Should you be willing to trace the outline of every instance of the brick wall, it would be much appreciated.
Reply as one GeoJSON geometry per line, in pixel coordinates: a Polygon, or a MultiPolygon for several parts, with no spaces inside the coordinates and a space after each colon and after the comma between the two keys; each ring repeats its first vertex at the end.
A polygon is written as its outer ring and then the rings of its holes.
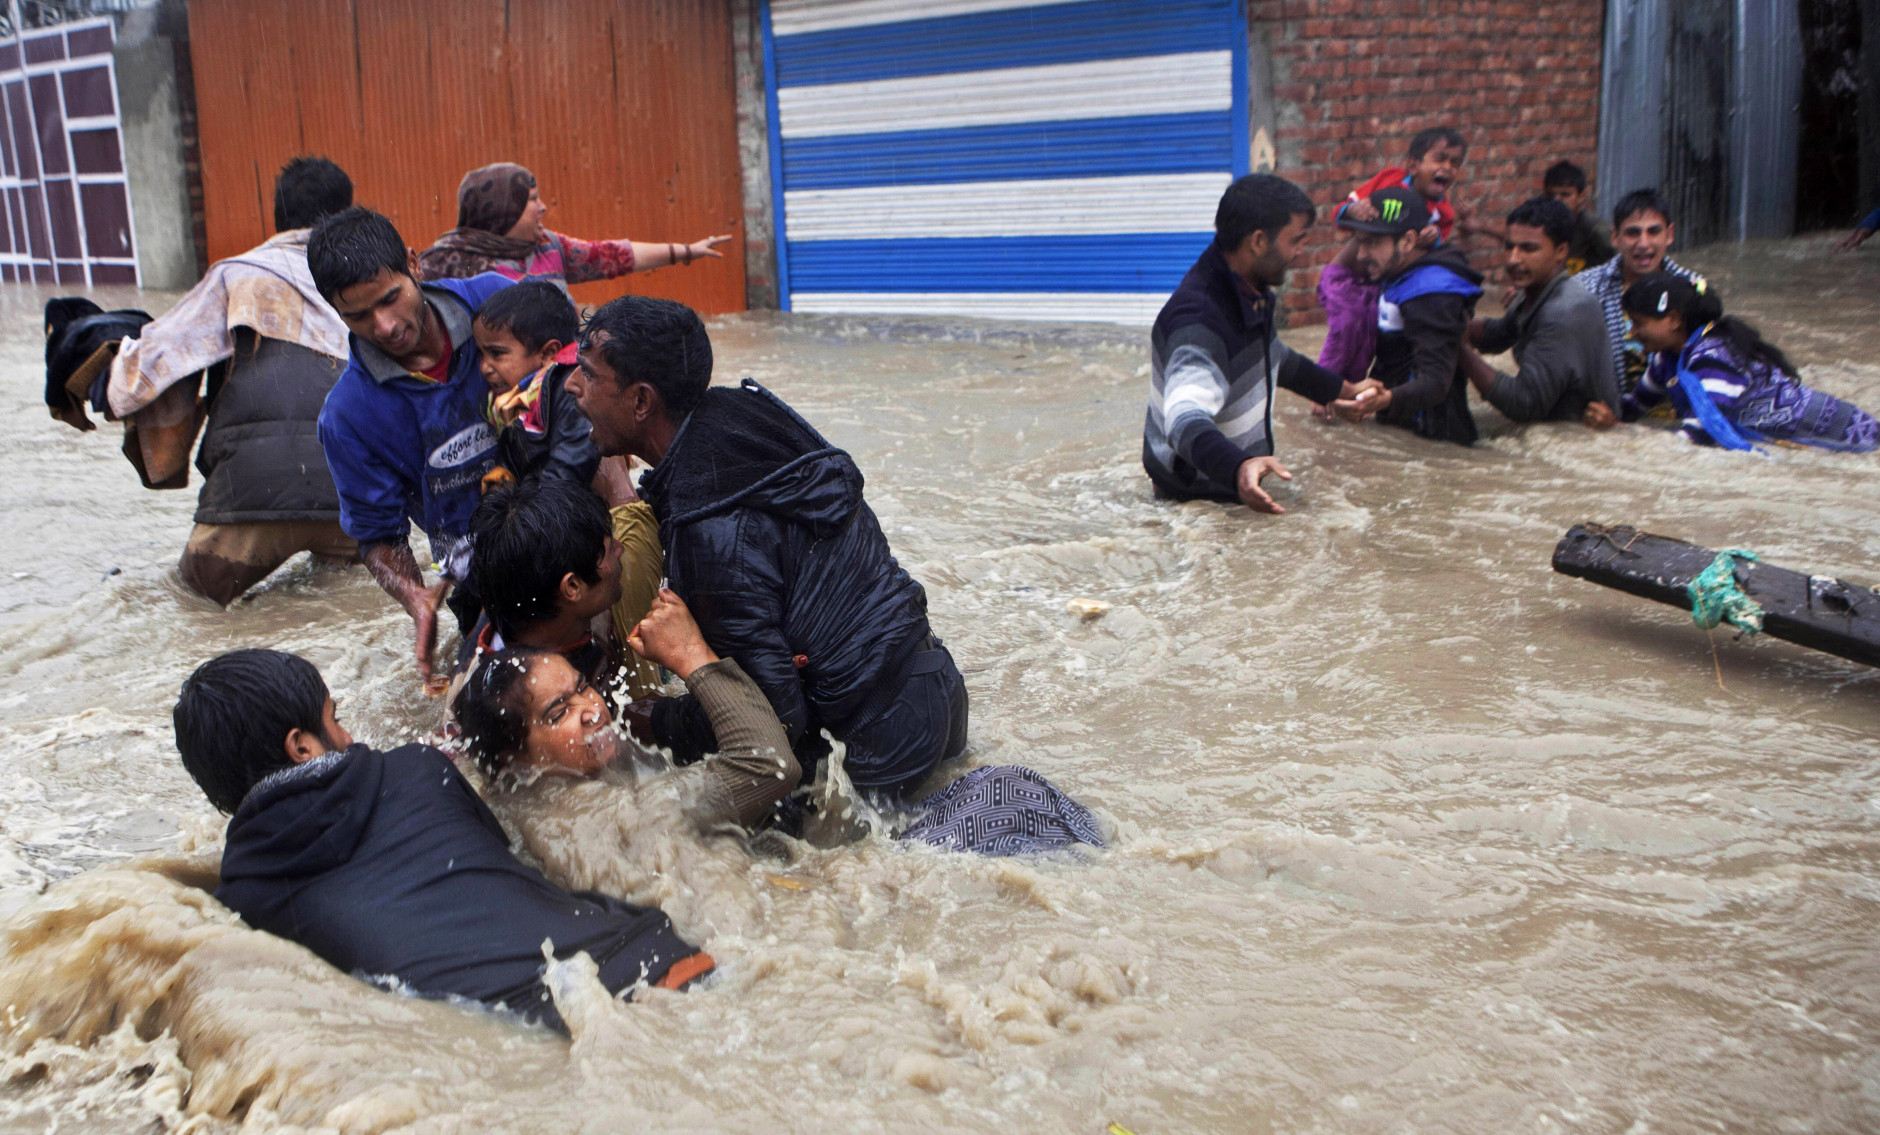
{"type": "MultiPolygon", "coordinates": [[[[1462,179],[1450,199],[1496,225],[1515,204],[1538,192],[1541,172],[1556,159],[1571,158],[1595,178],[1604,0],[1249,0],[1250,23],[1270,59],[1279,174],[1301,185],[1323,209],[1342,200],[1352,187],[1387,165],[1400,163],[1411,134],[1428,125],[1454,125],[1470,143],[1462,179]]],[[[1293,325],[1323,321],[1312,292],[1320,269],[1342,243],[1323,212],[1310,246],[1295,264],[1284,299],[1293,325]]],[[[1497,263],[1498,247],[1479,236],[1466,242],[1478,269],[1497,263]]],[[[1496,294],[1499,278],[1491,276],[1489,295],[1496,294]]]]}

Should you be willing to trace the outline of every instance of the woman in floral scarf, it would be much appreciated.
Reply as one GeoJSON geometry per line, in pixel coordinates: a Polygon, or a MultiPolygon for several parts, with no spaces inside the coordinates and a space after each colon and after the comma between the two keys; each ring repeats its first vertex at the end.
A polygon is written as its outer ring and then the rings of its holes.
{"type": "Polygon", "coordinates": [[[493,271],[517,280],[536,279],[551,281],[560,286],[622,276],[678,264],[687,265],[701,257],[722,258],[715,247],[731,239],[726,234],[687,244],[637,242],[626,240],[583,241],[548,230],[541,224],[548,207],[541,199],[536,180],[527,168],[511,163],[499,163],[470,171],[460,183],[458,225],[420,255],[420,264],[427,279],[460,278],[493,271]]]}

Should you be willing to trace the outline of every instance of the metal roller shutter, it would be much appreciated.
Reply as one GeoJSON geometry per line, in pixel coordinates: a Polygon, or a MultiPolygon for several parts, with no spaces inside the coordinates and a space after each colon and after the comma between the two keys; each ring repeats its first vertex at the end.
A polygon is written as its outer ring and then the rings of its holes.
{"type": "Polygon", "coordinates": [[[1241,0],[1083,0],[1045,3],[994,0],[772,0],[765,12],[765,59],[783,305],[802,312],[888,312],[1148,323],[1211,236],[1213,213],[1222,189],[1248,166],[1246,30],[1241,0]]]}

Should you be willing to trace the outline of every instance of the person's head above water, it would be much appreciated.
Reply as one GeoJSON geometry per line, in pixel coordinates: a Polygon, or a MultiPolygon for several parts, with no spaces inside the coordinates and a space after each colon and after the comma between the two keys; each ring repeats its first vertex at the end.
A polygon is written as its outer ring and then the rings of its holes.
{"type": "Polygon", "coordinates": [[[492,491],[480,501],[471,521],[470,584],[505,643],[557,647],[579,637],[586,622],[609,609],[621,596],[621,551],[606,504],[587,486],[559,478],[531,477],[515,487],[492,491]]]}
{"type": "Polygon", "coordinates": [[[1574,227],[1574,215],[1567,205],[1555,197],[1543,196],[1530,199],[1518,206],[1507,215],[1506,259],[1505,266],[1509,283],[1518,288],[1536,288],[1546,284],[1565,269],[1574,227]]]}
{"type": "Polygon", "coordinates": [[[1725,315],[1720,296],[1702,277],[1692,280],[1666,271],[1644,276],[1625,290],[1621,303],[1641,347],[1650,352],[1679,352],[1691,336],[1707,329],[1726,340],[1734,353],[1744,362],[1762,362],[1791,377],[1797,377],[1795,368],[1780,349],[1764,340],[1752,326],[1725,315]]]}
{"type": "Polygon", "coordinates": [[[713,351],[703,323],[691,308],[675,301],[627,295],[598,308],[582,328],[578,370],[569,376],[566,386],[592,424],[592,439],[603,456],[636,456],[654,465],[663,457],[679,427],[699,403],[711,383],[713,351]]]}
{"type": "Polygon", "coordinates": [[[254,786],[277,771],[351,745],[352,739],[339,723],[326,685],[314,665],[292,654],[262,649],[243,649],[224,654],[201,665],[185,680],[173,711],[174,738],[185,768],[217,810],[233,814],[254,786]]]}
{"type": "Polygon", "coordinates": [[[483,658],[452,702],[452,714],[461,729],[467,749],[487,776],[540,771],[590,775],[614,762],[623,743],[605,699],[589,680],[560,654],[534,647],[512,647],[483,658]]]}
{"type": "Polygon", "coordinates": [[[1407,169],[1410,179],[1409,187],[1429,201],[1441,201],[1458,179],[1467,153],[1467,144],[1460,132],[1450,126],[1437,126],[1418,131],[1409,144],[1407,169]]]}
{"type": "Polygon", "coordinates": [[[1248,174],[1231,183],[1218,203],[1215,221],[1215,244],[1234,273],[1254,286],[1278,287],[1283,282],[1287,268],[1300,249],[1307,231],[1316,218],[1316,208],[1304,191],[1292,183],[1271,174],[1248,174]]]}
{"type": "Polygon", "coordinates": [[[353,207],[319,221],[308,241],[309,268],[319,293],[332,305],[351,332],[397,360],[407,358],[420,349],[431,317],[419,286],[417,257],[387,218],[364,207],[353,207]]]}
{"type": "Polygon", "coordinates": [[[553,362],[562,349],[575,340],[579,332],[579,317],[569,297],[551,282],[537,280],[519,283],[494,293],[479,307],[473,323],[473,336],[478,346],[482,376],[494,391],[512,390],[530,375],[553,362]]]}
{"type": "Polygon", "coordinates": [[[1395,277],[1427,252],[1420,244],[1420,234],[1431,218],[1430,209],[1421,195],[1400,185],[1391,185],[1374,192],[1368,201],[1376,216],[1368,220],[1359,220],[1347,214],[1339,218],[1337,226],[1357,234],[1353,264],[1366,279],[1374,283],[1395,277]]]}
{"type": "Polygon", "coordinates": [[[458,229],[472,229],[534,245],[543,239],[542,219],[548,207],[541,199],[537,181],[529,169],[514,163],[497,163],[469,171],[462,180],[458,192],[459,213],[457,223],[458,229]]]}
{"type": "Polygon", "coordinates": [[[1547,168],[1542,177],[1542,193],[1559,201],[1577,216],[1587,205],[1588,184],[1585,172],[1578,164],[1562,159],[1547,168]]]}
{"type": "Polygon", "coordinates": [[[292,159],[281,168],[276,180],[273,205],[275,231],[281,232],[312,227],[326,217],[351,208],[353,201],[353,185],[348,175],[335,163],[325,158],[303,155],[292,159]]]}
{"type": "Polygon", "coordinates": [[[1624,279],[1632,282],[1662,269],[1668,251],[1675,239],[1675,226],[1668,202],[1655,188],[1643,188],[1629,193],[1618,202],[1613,211],[1613,242],[1624,279]]]}

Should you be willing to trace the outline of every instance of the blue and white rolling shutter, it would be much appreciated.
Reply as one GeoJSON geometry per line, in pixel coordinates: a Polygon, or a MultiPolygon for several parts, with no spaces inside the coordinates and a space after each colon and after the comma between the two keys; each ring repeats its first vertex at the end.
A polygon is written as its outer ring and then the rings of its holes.
{"type": "Polygon", "coordinates": [[[1224,187],[1247,167],[1246,34],[1241,0],[771,0],[766,11],[766,62],[779,255],[785,309],[807,312],[908,313],[1148,323],[1212,236],[1213,213],[1224,187]]]}

